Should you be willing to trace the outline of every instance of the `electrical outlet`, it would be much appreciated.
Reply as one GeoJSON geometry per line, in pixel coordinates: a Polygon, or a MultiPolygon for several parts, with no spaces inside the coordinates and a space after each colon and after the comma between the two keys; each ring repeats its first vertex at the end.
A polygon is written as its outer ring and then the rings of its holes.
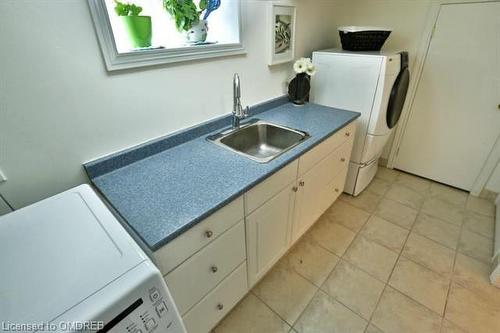
{"type": "Polygon", "coordinates": [[[5,175],[0,168],[0,183],[7,181],[7,177],[5,175]]]}

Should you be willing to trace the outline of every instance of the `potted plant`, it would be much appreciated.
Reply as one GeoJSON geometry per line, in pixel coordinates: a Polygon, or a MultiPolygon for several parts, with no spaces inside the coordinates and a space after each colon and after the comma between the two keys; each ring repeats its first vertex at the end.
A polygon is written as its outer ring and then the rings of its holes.
{"type": "Polygon", "coordinates": [[[316,73],[316,70],[310,58],[300,58],[294,63],[293,68],[296,74],[296,75],[290,82],[288,88],[288,95],[290,100],[296,105],[304,105],[309,95],[310,89],[310,77],[316,73]]]}
{"type": "Polygon", "coordinates": [[[193,0],[163,0],[163,5],[166,11],[173,17],[176,26],[179,31],[184,31],[186,34],[187,43],[195,44],[204,43],[207,37],[208,27],[207,19],[211,13],[220,7],[221,0],[200,0],[197,7],[193,0]],[[204,12],[203,19],[199,16],[204,12]]]}
{"type": "Polygon", "coordinates": [[[152,31],[151,16],[142,16],[138,15],[142,12],[142,7],[136,5],[132,3],[123,3],[117,0],[114,0],[115,4],[115,11],[118,16],[120,16],[127,32],[131,43],[134,48],[142,48],[151,46],[152,31]]]}

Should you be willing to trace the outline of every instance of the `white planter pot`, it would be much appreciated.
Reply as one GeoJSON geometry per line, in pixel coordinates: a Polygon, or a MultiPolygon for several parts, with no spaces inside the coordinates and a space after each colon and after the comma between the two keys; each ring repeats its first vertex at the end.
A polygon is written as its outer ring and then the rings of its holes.
{"type": "Polygon", "coordinates": [[[205,42],[205,41],[207,37],[208,28],[207,21],[205,20],[200,20],[199,22],[188,30],[186,36],[188,43],[196,43],[205,42]]]}

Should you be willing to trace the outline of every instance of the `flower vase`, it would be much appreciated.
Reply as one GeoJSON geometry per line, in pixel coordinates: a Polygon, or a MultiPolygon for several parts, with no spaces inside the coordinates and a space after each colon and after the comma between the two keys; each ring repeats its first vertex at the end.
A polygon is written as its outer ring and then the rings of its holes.
{"type": "Polygon", "coordinates": [[[288,89],[288,95],[290,100],[296,105],[304,105],[309,96],[310,88],[310,76],[305,73],[300,73],[295,76],[289,84],[288,89]]]}

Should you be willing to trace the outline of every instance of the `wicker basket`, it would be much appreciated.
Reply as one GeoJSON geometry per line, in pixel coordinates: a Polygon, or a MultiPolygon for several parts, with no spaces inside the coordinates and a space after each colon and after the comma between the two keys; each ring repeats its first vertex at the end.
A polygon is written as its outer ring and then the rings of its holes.
{"type": "Polygon", "coordinates": [[[343,50],[356,51],[379,51],[390,34],[392,30],[378,27],[367,27],[347,26],[338,28],[343,50]]]}

